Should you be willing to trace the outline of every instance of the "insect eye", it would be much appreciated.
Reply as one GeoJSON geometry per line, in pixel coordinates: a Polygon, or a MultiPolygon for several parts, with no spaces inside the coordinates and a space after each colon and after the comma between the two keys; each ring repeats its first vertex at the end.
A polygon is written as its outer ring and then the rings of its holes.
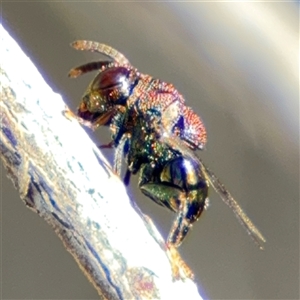
{"type": "Polygon", "coordinates": [[[113,103],[114,104],[125,104],[127,99],[130,95],[136,80],[136,77],[133,70],[122,67],[114,67],[103,71],[98,74],[94,80],[91,86],[91,90],[97,92],[101,100],[105,100],[113,103]]]}

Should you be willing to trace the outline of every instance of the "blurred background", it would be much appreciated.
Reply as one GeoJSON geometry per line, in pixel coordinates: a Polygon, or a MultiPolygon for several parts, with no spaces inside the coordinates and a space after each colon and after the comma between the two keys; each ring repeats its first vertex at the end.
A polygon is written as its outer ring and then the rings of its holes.
{"type": "MultiPolygon", "coordinates": [[[[211,299],[299,299],[299,14],[298,2],[196,3],[156,3],[43,2],[1,2],[2,23],[36,65],[54,91],[61,94],[70,108],[74,110],[93,74],[74,80],[67,78],[68,69],[89,61],[100,59],[99,55],[73,50],[68,44],[77,39],[96,40],[110,45],[122,52],[140,71],[174,84],[185,97],[187,102],[203,119],[208,132],[207,150],[200,154],[204,161],[223,182],[267,239],[265,250],[261,252],[247,235],[230,210],[211,189],[210,206],[195,225],[191,233],[180,248],[181,254],[194,271],[202,296],[211,299]]],[[[39,217],[25,207],[1,165],[1,256],[1,279],[2,299],[98,299],[97,294],[49,226],[39,217]]],[[[145,197],[137,188],[137,179],[133,178],[129,190],[130,194],[146,214],[150,215],[166,238],[175,215],[145,197]]],[[[108,129],[103,128],[94,133],[87,131],[96,144],[109,141],[108,129]]],[[[105,155],[112,161],[113,151],[105,151],[105,155]]]]}

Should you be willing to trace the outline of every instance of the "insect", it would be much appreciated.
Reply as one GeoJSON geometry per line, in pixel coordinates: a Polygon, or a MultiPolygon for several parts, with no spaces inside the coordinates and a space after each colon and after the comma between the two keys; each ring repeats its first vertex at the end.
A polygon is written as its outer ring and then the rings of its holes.
{"type": "Polygon", "coordinates": [[[131,174],[139,173],[139,187],[144,194],[160,205],[164,206],[177,214],[167,239],[167,245],[177,247],[181,244],[195,221],[198,220],[206,205],[209,186],[212,186],[222,199],[233,211],[240,222],[254,241],[262,250],[265,239],[217,177],[207,168],[196,154],[196,150],[202,150],[206,142],[206,131],[202,121],[198,115],[186,105],[183,96],[170,84],[141,73],[135,68],[131,64],[125,56],[111,47],[101,43],[81,40],[73,42],[72,46],[78,50],[86,50],[101,53],[110,59],[88,63],[70,70],[69,76],[74,78],[91,71],[99,71],[88,87],[79,106],[77,113],[78,119],[81,123],[94,129],[100,126],[109,126],[112,136],[111,142],[101,147],[116,148],[114,167],[117,174],[121,175],[122,160],[125,159],[127,169],[123,180],[128,185],[131,174]]]}

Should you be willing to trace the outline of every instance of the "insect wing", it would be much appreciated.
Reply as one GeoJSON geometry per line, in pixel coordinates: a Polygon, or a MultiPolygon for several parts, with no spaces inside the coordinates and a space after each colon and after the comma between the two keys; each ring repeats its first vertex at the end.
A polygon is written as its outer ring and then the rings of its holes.
{"type": "Polygon", "coordinates": [[[209,170],[203,163],[199,158],[203,174],[207,177],[207,179],[214,189],[220,196],[224,203],[232,209],[238,220],[261,250],[263,250],[263,245],[266,241],[264,237],[248,217],[236,201],[225,187],[214,174],[214,173],[209,170]]]}

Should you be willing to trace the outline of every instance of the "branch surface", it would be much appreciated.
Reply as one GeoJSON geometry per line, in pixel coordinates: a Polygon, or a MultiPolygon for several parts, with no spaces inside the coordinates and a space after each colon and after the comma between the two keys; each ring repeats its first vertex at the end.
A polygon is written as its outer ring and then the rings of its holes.
{"type": "Polygon", "coordinates": [[[201,299],[195,283],[186,277],[184,271],[179,268],[180,278],[174,281],[171,264],[170,255],[165,248],[165,243],[149,219],[141,214],[139,210],[132,204],[120,179],[112,172],[109,164],[76,121],[65,117],[66,106],[59,95],[54,93],[44,80],[30,60],[0,24],[0,36],[1,40],[0,53],[1,60],[0,71],[1,96],[0,105],[0,155],[9,177],[19,192],[21,198],[27,206],[37,213],[49,223],[97,290],[102,299],[201,299]]]}

